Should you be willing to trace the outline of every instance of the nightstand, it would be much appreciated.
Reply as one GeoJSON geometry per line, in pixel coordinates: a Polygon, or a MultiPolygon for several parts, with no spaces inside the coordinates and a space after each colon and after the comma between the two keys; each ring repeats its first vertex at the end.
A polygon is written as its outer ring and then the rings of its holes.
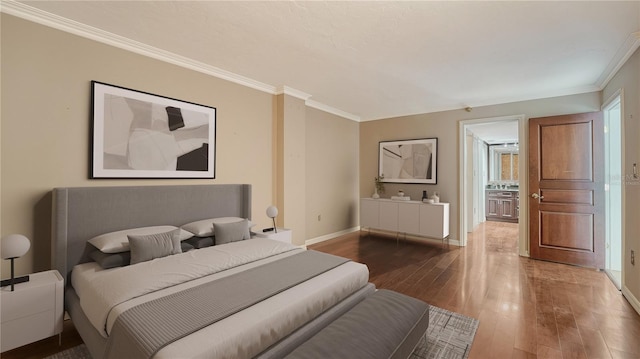
{"type": "Polygon", "coordinates": [[[62,332],[63,324],[63,293],[64,281],[57,270],[29,274],[30,282],[16,284],[13,293],[10,286],[0,288],[0,312],[1,327],[0,352],[4,352],[33,342],[53,336],[62,332]]]}
{"type": "Polygon", "coordinates": [[[262,238],[266,238],[283,242],[290,243],[292,242],[292,232],[290,229],[282,228],[277,228],[277,234],[275,231],[263,232],[261,229],[253,233],[253,237],[262,238]]]}

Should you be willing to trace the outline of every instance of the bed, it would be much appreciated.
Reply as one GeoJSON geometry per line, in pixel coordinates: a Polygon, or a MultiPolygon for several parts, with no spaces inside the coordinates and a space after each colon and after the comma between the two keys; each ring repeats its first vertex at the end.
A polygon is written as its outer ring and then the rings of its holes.
{"type": "MultiPolygon", "coordinates": [[[[154,226],[173,226],[164,242],[182,247],[194,238],[182,229],[187,223],[224,218],[251,219],[251,186],[246,184],[104,187],[57,188],[53,190],[52,262],[65,280],[65,307],[80,335],[94,358],[137,357],[171,358],[275,358],[284,356],[376,290],[368,281],[368,270],[364,265],[273,240],[246,237],[228,243],[143,259],[137,264],[108,266],[95,258],[115,257],[93,240],[104,234],[126,230],[132,248],[115,254],[126,253],[131,263],[140,259],[139,243],[148,243],[148,237],[135,238],[128,230],[154,226]]],[[[216,239],[234,225],[216,225],[216,239]]],[[[154,240],[161,235],[151,234],[154,240]]]]}

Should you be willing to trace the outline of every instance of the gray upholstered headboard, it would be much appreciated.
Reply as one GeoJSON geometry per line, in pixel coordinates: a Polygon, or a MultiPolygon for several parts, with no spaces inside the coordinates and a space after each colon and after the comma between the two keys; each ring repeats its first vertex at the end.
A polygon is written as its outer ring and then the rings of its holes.
{"type": "Polygon", "coordinates": [[[88,256],[93,247],[86,243],[88,239],[98,235],[114,231],[139,227],[159,225],[170,225],[179,226],[192,221],[209,218],[232,216],[251,219],[251,184],[218,184],[212,185],[105,187],[54,188],[53,192],[52,245],[52,263],[65,279],[68,285],[67,277],[74,265],[90,261],[88,256]]]}

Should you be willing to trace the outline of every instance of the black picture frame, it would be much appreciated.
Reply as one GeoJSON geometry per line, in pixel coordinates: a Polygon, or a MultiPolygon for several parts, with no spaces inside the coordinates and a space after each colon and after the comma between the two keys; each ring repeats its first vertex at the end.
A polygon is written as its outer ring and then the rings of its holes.
{"type": "Polygon", "coordinates": [[[382,182],[395,183],[432,184],[437,184],[437,162],[438,138],[424,138],[422,139],[401,140],[393,141],[383,141],[379,142],[379,161],[378,176],[382,178],[382,182]]]}
{"type": "Polygon", "coordinates": [[[91,81],[92,93],[92,115],[90,171],[90,178],[215,178],[216,108],[95,81],[91,81]]]}

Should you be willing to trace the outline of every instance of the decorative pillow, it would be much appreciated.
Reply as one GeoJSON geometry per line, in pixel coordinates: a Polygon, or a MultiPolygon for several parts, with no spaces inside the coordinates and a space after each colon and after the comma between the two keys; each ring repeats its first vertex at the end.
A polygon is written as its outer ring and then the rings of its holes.
{"type": "Polygon", "coordinates": [[[151,260],[155,258],[159,258],[182,252],[180,244],[180,229],[176,229],[168,232],[163,233],[144,235],[128,235],[129,244],[131,251],[131,259],[130,263],[133,264],[151,260]]]}
{"type": "MultiPolygon", "coordinates": [[[[195,221],[181,226],[181,228],[189,232],[193,233],[194,236],[201,237],[209,237],[213,235],[215,231],[215,227],[212,223],[225,223],[238,222],[243,220],[245,218],[235,217],[220,217],[218,218],[214,218],[195,221]]],[[[252,228],[255,224],[248,220],[248,228],[252,228]]]]}
{"type": "Polygon", "coordinates": [[[216,229],[215,240],[216,245],[239,241],[250,238],[248,223],[248,219],[244,219],[241,221],[237,222],[215,223],[214,225],[216,229]]]}
{"type": "MultiPolygon", "coordinates": [[[[104,253],[117,253],[124,252],[129,250],[129,244],[127,235],[145,235],[161,233],[177,229],[178,227],[166,225],[164,226],[156,226],[135,228],[107,233],[90,239],[87,241],[104,253]]],[[[185,240],[193,236],[190,232],[184,231],[180,231],[180,240],[185,240]]]]}
{"type": "Polygon", "coordinates": [[[196,247],[189,243],[188,244],[186,240],[180,242],[181,250],[183,253],[195,249],[195,248],[196,247]]]}
{"type": "MultiPolygon", "coordinates": [[[[198,249],[204,248],[206,247],[213,246],[214,244],[214,238],[212,237],[195,237],[195,236],[181,243],[186,243],[190,244],[193,248],[198,249]]],[[[184,253],[184,248],[183,251],[184,253]]]]}
{"type": "MultiPolygon", "coordinates": [[[[97,250],[90,253],[90,258],[99,264],[101,268],[106,269],[127,266],[130,264],[131,255],[129,251],[111,254],[105,253],[97,250]]],[[[180,243],[182,252],[187,252],[194,249],[194,246],[188,243],[189,239],[180,243]]],[[[197,238],[196,236],[191,238],[197,238]]],[[[213,242],[212,238],[210,242],[213,242]]]]}
{"type": "Polygon", "coordinates": [[[110,254],[104,253],[100,251],[93,251],[90,255],[91,258],[100,265],[100,267],[104,269],[108,269],[118,267],[126,266],[130,264],[130,252],[125,252],[110,254]]]}

